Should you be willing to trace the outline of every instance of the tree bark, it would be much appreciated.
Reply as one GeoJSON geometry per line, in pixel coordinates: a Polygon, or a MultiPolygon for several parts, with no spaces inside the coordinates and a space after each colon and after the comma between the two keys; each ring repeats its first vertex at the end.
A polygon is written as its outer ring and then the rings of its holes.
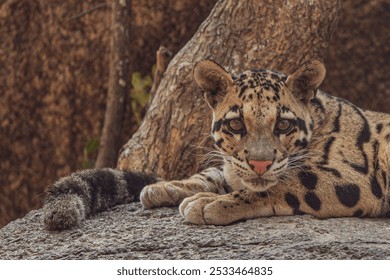
{"type": "Polygon", "coordinates": [[[121,145],[121,138],[127,99],[129,91],[129,58],[128,47],[130,43],[129,36],[129,20],[131,5],[131,0],[113,0],[111,9],[112,19],[112,28],[110,58],[110,69],[106,110],[105,115],[98,156],[96,162],[96,168],[108,167],[112,167],[116,165],[118,153],[121,145]]]}
{"type": "Polygon", "coordinates": [[[192,38],[171,61],[140,128],[122,149],[117,168],[124,170],[136,170],[152,172],[166,179],[187,177],[198,170],[197,157],[203,153],[194,147],[201,144],[210,147],[212,143],[208,137],[210,129],[211,115],[210,109],[202,99],[200,91],[194,84],[192,78],[193,65],[201,59],[213,59],[233,72],[254,68],[269,68],[289,73],[301,63],[311,58],[322,60],[330,38],[336,26],[340,8],[340,1],[330,1],[324,0],[316,1],[252,0],[244,1],[220,0],[192,38]]]}

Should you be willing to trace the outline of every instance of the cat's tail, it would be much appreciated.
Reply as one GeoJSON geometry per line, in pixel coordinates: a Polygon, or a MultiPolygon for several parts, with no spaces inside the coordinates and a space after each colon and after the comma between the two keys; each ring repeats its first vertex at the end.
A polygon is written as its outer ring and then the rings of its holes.
{"type": "Polygon", "coordinates": [[[139,201],[139,195],[144,186],[158,182],[157,176],[134,172],[121,171],[114,169],[106,168],[104,169],[93,169],[74,173],[67,177],[62,178],[49,187],[46,193],[43,209],[44,213],[44,221],[45,227],[49,230],[62,230],[71,228],[77,226],[91,214],[98,213],[116,205],[127,203],[135,201],[139,201]]]}

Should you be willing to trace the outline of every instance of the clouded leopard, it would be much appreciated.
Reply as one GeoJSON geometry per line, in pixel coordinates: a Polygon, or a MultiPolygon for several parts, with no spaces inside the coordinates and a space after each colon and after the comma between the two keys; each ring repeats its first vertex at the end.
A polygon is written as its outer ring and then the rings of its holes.
{"type": "Polygon", "coordinates": [[[197,63],[194,68],[194,79],[203,92],[205,100],[211,109],[213,116],[211,133],[218,153],[223,158],[223,165],[209,168],[184,180],[178,181],[165,181],[152,175],[108,169],[82,171],[61,179],[48,188],[44,208],[44,223],[49,230],[60,230],[77,226],[90,215],[118,204],[125,203],[139,199],[145,208],[179,205],[180,213],[188,223],[225,225],[242,220],[277,215],[292,215],[309,214],[319,218],[338,217],[385,216],[389,214],[390,124],[390,115],[361,109],[345,100],[327,94],[318,89],[325,77],[325,66],[318,61],[307,61],[289,76],[272,70],[252,70],[233,75],[213,61],[205,60],[197,63]]]}

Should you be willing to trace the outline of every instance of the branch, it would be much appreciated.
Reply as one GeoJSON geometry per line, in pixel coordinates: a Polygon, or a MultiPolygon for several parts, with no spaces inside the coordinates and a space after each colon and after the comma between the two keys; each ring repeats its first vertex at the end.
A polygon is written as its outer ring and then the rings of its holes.
{"type": "Polygon", "coordinates": [[[154,75],[152,88],[151,88],[150,92],[150,96],[149,105],[153,99],[156,92],[160,83],[164,73],[172,57],[172,52],[164,46],[160,46],[160,47],[156,53],[156,70],[154,75]]]}
{"type": "Polygon", "coordinates": [[[102,3],[97,5],[96,6],[82,12],[67,19],[64,21],[67,22],[73,20],[74,20],[83,16],[96,10],[104,7],[108,7],[108,4],[106,3],[102,3]]]}

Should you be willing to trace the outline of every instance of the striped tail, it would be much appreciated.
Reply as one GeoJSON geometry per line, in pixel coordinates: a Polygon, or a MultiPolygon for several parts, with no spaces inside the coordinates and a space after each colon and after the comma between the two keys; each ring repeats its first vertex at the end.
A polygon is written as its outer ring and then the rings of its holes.
{"type": "Polygon", "coordinates": [[[144,186],[158,182],[157,177],[141,173],[121,171],[114,169],[104,168],[106,169],[93,169],[74,173],[69,176],[60,179],[48,188],[43,208],[44,212],[44,224],[48,230],[63,230],[78,226],[87,218],[92,214],[104,211],[113,206],[135,201],[139,201],[139,195],[144,186]]]}

